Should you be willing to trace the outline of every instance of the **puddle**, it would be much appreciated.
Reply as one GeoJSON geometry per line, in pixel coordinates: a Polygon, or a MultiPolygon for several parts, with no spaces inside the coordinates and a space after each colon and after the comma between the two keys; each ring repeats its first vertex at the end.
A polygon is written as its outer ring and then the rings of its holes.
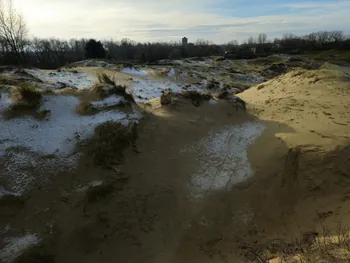
{"type": "Polygon", "coordinates": [[[201,197],[210,191],[230,189],[235,184],[244,181],[253,175],[253,171],[247,156],[248,147],[260,136],[264,129],[262,124],[255,122],[251,122],[240,125],[227,127],[216,133],[210,134],[195,144],[188,146],[181,151],[184,153],[195,153],[197,156],[197,171],[190,180],[189,187],[192,197],[196,198],[201,197]]]}

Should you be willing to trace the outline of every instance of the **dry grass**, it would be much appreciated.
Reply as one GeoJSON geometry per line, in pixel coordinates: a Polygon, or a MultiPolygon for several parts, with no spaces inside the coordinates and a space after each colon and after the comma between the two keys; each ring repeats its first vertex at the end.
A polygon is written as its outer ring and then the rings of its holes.
{"type": "Polygon", "coordinates": [[[307,232],[300,236],[301,237],[290,242],[286,242],[283,240],[274,240],[266,244],[261,245],[258,244],[253,247],[248,245],[244,245],[242,246],[244,257],[249,262],[271,262],[278,263],[276,262],[287,263],[333,263],[350,262],[350,228],[339,225],[335,233],[331,233],[327,227],[324,227],[322,235],[315,232],[307,232]]]}
{"type": "Polygon", "coordinates": [[[100,83],[105,84],[107,84],[115,86],[115,82],[114,78],[110,78],[106,73],[100,72],[99,72],[97,76],[100,83]]]}
{"type": "Polygon", "coordinates": [[[176,94],[175,94],[170,90],[172,89],[169,89],[162,91],[162,96],[161,94],[160,101],[161,105],[166,105],[173,104],[175,102],[175,98],[176,94]]]}
{"type": "Polygon", "coordinates": [[[220,83],[214,80],[216,79],[212,78],[209,82],[208,80],[208,83],[206,87],[206,88],[211,89],[216,89],[220,87],[220,83]]]}
{"type": "Polygon", "coordinates": [[[85,101],[81,101],[76,108],[76,112],[81,115],[85,116],[88,115],[92,115],[96,113],[97,111],[97,109],[90,103],[85,101]]]}
{"type": "Polygon", "coordinates": [[[135,123],[133,123],[128,126],[124,126],[123,124],[109,121],[100,125],[95,128],[94,136],[83,143],[82,147],[83,146],[88,157],[92,159],[95,165],[107,167],[111,165],[118,164],[122,163],[123,159],[123,150],[134,143],[136,139],[137,135],[137,127],[135,123]]]}
{"type": "Polygon", "coordinates": [[[128,101],[131,102],[135,102],[133,97],[129,94],[126,92],[126,88],[125,86],[117,85],[115,84],[115,80],[114,78],[110,78],[106,73],[101,72],[98,74],[98,78],[101,85],[95,85],[94,88],[95,92],[103,96],[114,94],[122,96],[128,101]],[[104,85],[108,85],[107,87],[104,85]]]}
{"type": "Polygon", "coordinates": [[[203,101],[210,101],[208,100],[212,99],[212,95],[207,93],[205,93],[203,94],[196,90],[189,90],[191,91],[186,91],[180,94],[180,96],[185,97],[183,98],[189,99],[192,101],[193,105],[197,107],[201,105],[203,101]]]}
{"type": "Polygon", "coordinates": [[[12,88],[11,101],[12,99],[13,104],[4,111],[4,117],[7,119],[15,118],[24,115],[31,115],[35,116],[38,109],[41,105],[42,98],[42,94],[40,90],[33,86],[27,85],[12,88]]]}

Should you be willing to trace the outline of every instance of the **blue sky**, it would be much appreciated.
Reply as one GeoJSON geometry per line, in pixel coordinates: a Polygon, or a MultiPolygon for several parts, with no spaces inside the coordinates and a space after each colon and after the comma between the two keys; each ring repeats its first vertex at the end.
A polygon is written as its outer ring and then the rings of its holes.
{"type": "Polygon", "coordinates": [[[72,38],[91,37],[101,39],[117,39],[128,38],[138,41],[179,41],[183,36],[187,36],[191,42],[199,38],[206,39],[218,44],[234,40],[242,41],[251,36],[256,36],[260,33],[267,33],[269,40],[286,33],[303,34],[323,30],[340,30],[347,34],[350,34],[350,0],[320,0],[316,1],[266,0],[49,0],[14,0],[16,6],[23,14],[27,22],[31,36],[45,37],[72,38]]]}

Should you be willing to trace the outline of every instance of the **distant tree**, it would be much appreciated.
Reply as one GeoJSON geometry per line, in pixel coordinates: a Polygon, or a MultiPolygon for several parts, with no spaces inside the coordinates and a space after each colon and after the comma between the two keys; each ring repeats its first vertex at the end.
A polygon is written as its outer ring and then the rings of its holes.
{"type": "Polygon", "coordinates": [[[94,59],[99,58],[105,58],[106,54],[106,51],[103,46],[101,42],[93,39],[91,39],[86,43],[85,50],[85,57],[89,59],[90,58],[94,59]]]}
{"type": "Polygon", "coordinates": [[[254,38],[253,37],[249,37],[247,43],[250,44],[254,44],[255,42],[254,38]]]}
{"type": "Polygon", "coordinates": [[[11,54],[16,58],[18,63],[23,62],[24,50],[27,43],[26,39],[28,31],[24,20],[22,14],[18,13],[16,9],[14,8],[11,0],[4,1],[0,0],[0,37],[3,47],[7,52],[11,54]]]}
{"type": "Polygon", "coordinates": [[[267,41],[267,35],[263,33],[260,33],[258,36],[258,44],[265,44],[267,41]]]}

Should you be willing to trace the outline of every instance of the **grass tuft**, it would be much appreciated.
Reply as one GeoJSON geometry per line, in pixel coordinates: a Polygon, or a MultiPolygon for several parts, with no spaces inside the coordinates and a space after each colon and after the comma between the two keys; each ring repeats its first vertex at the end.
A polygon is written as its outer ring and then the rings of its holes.
{"type": "Polygon", "coordinates": [[[115,86],[115,82],[114,78],[110,78],[107,74],[103,72],[99,72],[97,77],[98,77],[99,82],[102,84],[107,84],[115,86]]]}
{"type": "Polygon", "coordinates": [[[92,104],[88,102],[83,101],[81,102],[80,102],[76,108],[76,112],[81,115],[84,116],[88,115],[92,115],[96,113],[97,111],[97,110],[92,104]]]}
{"type": "Polygon", "coordinates": [[[98,75],[98,77],[100,84],[93,86],[93,90],[102,97],[104,97],[113,94],[119,95],[124,97],[127,101],[131,102],[135,102],[134,98],[129,94],[126,91],[126,87],[121,85],[116,85],[114,77],[113,79],[109,77],[106,73],[100,72],[98,75]]]}
{"type": "Polygon", "coordinates": [[[86,147],[86,154],[91,157],[95,165],[107,167],[111,165],[118,164],[122,163],[123,159],[123,150],[134,143],[136,139],[137,135],[137,127],[135,123],[130,124],[129,126],[125,126],[120,123],[110,121],[100,125],[96,127],[94,132],[94,136],[87,141],[85,143],[84,147],[86,147]]]}
{"type": "Polygon", "coordinates": [[[203,94],[196,90],[188,90],[190,91],[186,91],[182,93],[181,92],[181,96],[192,101],[193,105],[197,107],[201,105],[203,101],[210,101],[208,100],[212,99],[212,95],[208,93],[203,93],[203,94]]]}
{"type": "Polygon", "coordinates": [[[12,90],[11,99],[13,103],[5,110],[3,114],[6,119],[10,119],[29,114],[36,117],[38,108],[41,106],[42,96],[41,92],[36,88],[32,86],[24,85],[26,86],[14,87],[12,90]]]}

